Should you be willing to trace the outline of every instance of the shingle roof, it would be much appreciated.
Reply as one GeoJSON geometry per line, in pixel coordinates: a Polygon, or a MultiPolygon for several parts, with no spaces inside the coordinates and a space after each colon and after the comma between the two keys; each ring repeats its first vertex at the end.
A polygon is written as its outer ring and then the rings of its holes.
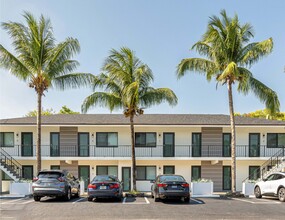
{"type": "MultiPolygon", "coordinates": [[[[136,125],[230,125],[230,118],[228,115],[214,114],[145,114],[139,116],[134,119],[136,125]]],[[[129,118],[125,118],[123,114],[76,114],[72,115],[64,114],[60,114],[58,115],[42,116],[42,124],[45,125],[129,125],[129,118]]],[[[236,116],[236,125],[263,126],[285,126],[285,121],[269,120],[265,119],[251,118],[246,117],[236,116]]],[[[36,117],[21,117],[23,118],[0,119],[0,125],[36,125],[36,117]]]]}

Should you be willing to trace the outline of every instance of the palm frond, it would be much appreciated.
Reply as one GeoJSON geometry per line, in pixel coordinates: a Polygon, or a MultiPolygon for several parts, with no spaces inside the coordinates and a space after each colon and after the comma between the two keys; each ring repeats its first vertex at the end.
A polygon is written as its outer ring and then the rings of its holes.
{"type": "Polygon", "coordinates": [[[112,94],[105,92],[96,92],[92,94],[85,99],[81,107],[81,111],[84,113],[85,113],[92,107],[99,106],[103,107],[107,107],[112,111],[117,108],[122,108],[121,98],[112,94]]]}
{"type": "Polygon", "coordinates": [[[277,95],[276,92],[271,89],[261,82],[256,79],[252,77],[251,76],[249,80],[250,88],[257,97],[259,98],[261,102],[265,103],[266,107],[267,108],[272,112],[270,113],[275,113],[280,111],[280,103],[277,95]]]}
{"type": "Polygon", "coordinates": [[[183,59],[179,64],[177,68],[177,73],[176,71],[177,77],[178,79],[185,75],[186,72],[188,71],[192,71],[197,72],[201,74],[206,74],[210,80],[211,78],[217,71],[215,64],[215,63],[209,60],[204,59],[200,58],[189,58],[187,59],[183,59]]]}
{"type": "Polygon", "coordinates": [[[175,94],[171,89],[167,88],[161,88],[153,89],[155,88],[151,88],[144,92],[140,98],[141,106],[148,107],[155,105],[161,104],[162,102],[166,102],[172,106],[176,105],[178,101],[178,99],[175,94]]]}
{"type": "Polygon", "coordinates": [[[72,73],[68,74],[56,77],[51,79],[52,81],[52,85],[56,88],[62,90],[68,89],[71,88],[77,88],[86,87],[90,85],[94,80],[95,76],[89,73],[72,73]]]}
{"type": "Polygon", "coordinates": [[[25,80],[24,81],[29,77],[30,72],[23,63],[9,52],[0,44],[0,67],[2,67],[8,70],[14,75],[21,80],[25,80]]]}
{"type": "Polygon", "coordinates": [[[271,53],[273,48],[273,42],[272,38],[270,38],[266,40],[261,42],[252,43],[243,48],[242,54],[240,59],[241,63],[243,63],[249,66],[250,66],[258,61],[265,56],[271,53]]]}

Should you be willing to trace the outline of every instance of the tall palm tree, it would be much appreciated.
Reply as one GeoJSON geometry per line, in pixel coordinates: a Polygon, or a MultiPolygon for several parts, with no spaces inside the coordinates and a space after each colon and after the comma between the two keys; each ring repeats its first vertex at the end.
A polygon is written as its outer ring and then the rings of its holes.
{"type": "Polygon", "coordinates": [[[273,112],[279,111],[279,101],[276,93],[254,77],[248,68],[249,68],[263,57],[271,53],[273,46],[272,38],[259,42],[248,43],[253,36],[253,29],[251,25],[247,23],[245,25],[240,24],[237,14],[232,18],[228,17],[225,10],[221,10],[221,18],[214,16],[210,17],[207,30],[200,41],[199,41],[192,46],[201,56],[205,56],[207,58],[191,58],[183,59],[179,64],[177,68],[177,77],[180,78],[184,76],[187,71],[194,71],[205,75],[209,82],[213,77],[219,85],[227,85],[228,93],[228,99],[230,115],[231,133],[231,154],[232,162],[231,166],[232,170],[232,181],[231,186],[232,192],[236,192],[236,156],[235,152],[236,140],[235,123],[233,101],[232,88],[233,84],[237,84],[237,91],[246,95],[250,90],[259,98],[261,102],[265,103],[266,107],[273,112]]]}
{"type": "Polygon", "coordinates": [[[80,51],[80,46],[78,40],[70,37],[64,41],[57,44],[53,35],[53,31],[50,20],[41,15],[38,21],[31,13],[25,11],[23,16],[26,22],[26,27],[23,23],[12,22],[2,23],[3,30],[6,30],[13,42],[12,44],[14,48],[15,55],[4,48],[4,46],[0,43],[0,66],[5,69],[22,81],[28,82],[30,87],[35,89],[37,96],[37,144],[36,149],[37,167],[37,171],[41,171],[41,121],[42,97],[47,90],[54,87],[63,90],[67,88],[76,88],[80,86],[87,85],[91,78],[92,74],[72,73],[79,64],[76,60],[71,59],[74,55],[80,51]]]}
{"type": "Polygon", "coordinates": [[[143,109],[166,101],[171,105],[177,105],[177,98],[173,91],[167,88],[156,88],[150,87],[150,84],[153,80],[153,75],[151,69],[145,64],[141,62],[129,48],[123,47],[119,51],[112,49],[109,56],[106,59],[102,69],[103,73],[99,74],[94,82],[94,88],[99,87],[105,89],[101,92],[95,92],[85,99],[82,105],[82,111],[87,112],[90,107],[98,105],[107,107],[111,110],[123,108],[125,117],[129,117],[130,119],[131,138],[132,156],[132,166],[133,186],[133,190],[136,190],[136,170],[135,149],[134,118],[136,115],[140,115],[144,113],[143,109]]]}

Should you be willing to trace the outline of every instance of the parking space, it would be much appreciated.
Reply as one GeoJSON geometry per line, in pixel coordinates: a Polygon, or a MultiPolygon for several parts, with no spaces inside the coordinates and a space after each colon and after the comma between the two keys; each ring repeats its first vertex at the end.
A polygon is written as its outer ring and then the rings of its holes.
{"type": "Polygon", "coordinates": [[[254,204],[268,205],[273,204],[275,205],[278,204],[280,205],[284,203],[280,202],[277,198],[266,197],[266,198],[259,199],[253,198],[233,198],[233,200],[236,200],[242,202],[254,204]]]}
{"type": "Polygon", "coordinates": [[[274,198],[266,198],[262,199],[250,198],[191,198],[189,203],[185,203],[181,200],[165,200],[154,203],[154,199],[147,197],[126,197],[119,201],[104,199],[96,200],[92,202],[87,201],[87,197],[74,198],[69,201],[64,201],[60,199],[45,197],[39,202],[35,202],[33,198],[11,199],[0,200],[1,216],[4,219],[63,219],[71,218],[76,219],[112,219],[110,218],[122,219],[187,219],[191,218],[196,219],[250,219],[280,219],[280,216],[285,215],[285,203],[280,202],[274,198]]]}

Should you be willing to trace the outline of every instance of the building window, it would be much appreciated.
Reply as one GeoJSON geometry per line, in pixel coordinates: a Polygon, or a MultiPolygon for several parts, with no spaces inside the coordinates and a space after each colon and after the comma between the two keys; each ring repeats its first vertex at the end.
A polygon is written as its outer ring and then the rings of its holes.
{"type": "Polygon", "coordinates": [[[23,166],[22,167],[22,176],[24,179],[28,179],[32,180],[33,178],[33,166],[29,165],[25,165],[23,166]]]}
{"type": "Polygon", "coordinates": [[[249,166],[249,180],[256,180],[260,178],[260,166],[249,166]]]}
{"type": "Polygon", "coordinates": [[[135,146],[138,147],[156,147],[156,133],[154,132],[143,132],[145,133],[139,132],[141,133],[135,133],[135,146]]]}
{"type": "Polygon", "coordinates": [[[104,132],[97,132],[96,135],[96,146],[99,147],[117,147],[118,145],[118,133],[114,132],[108,132],[110,133],[104,132]]]}
{"type": "Polygon", "coordinates": [[[0,146],[3,147],[13,147],[14,145],[14,133],[12,132],[0,132],[0,146]]]}
{"type": "Polygon", "coordinates": [[[4,171],[0,171],[2,172],[2,179],[3,181],[8,180],[6,181],[10,180],[8,181],[14,180],[12,178],[7,175],[4,171]]]}
{"type": "Polygon", "coordinates": [[[272,148],[281,147],[285,147],[285,133],[268,133],[267,136],[267,146],[272,148]]]}
{"type": "Polygon", "coordinates": [[[96,174],[99,175],[113,175],[118,176],[118,167],[116,166],[97,166],[96,169],[96,174]]]}
{"type": "Polygon", "coordinates": [[[191,169],[191,181],[195,181],[196,180],[201,179],[201,166],[192,166],[191,169]]]}
{"type": "Polygon", "coordinates": [[[175,174],[175,166],[163,166],[163,174],[175,174]]]}
{"type": "Polygon", "coordinates": [[[156,166],[138,166],[136,167],[137,171],[137,180],[154,180],[156,177],[156,166]]]}
{"type": "Polygon", "coordinates": [[[60,170],[60,165],[51,165],[50,168],[52,170],[60,170]]]}

